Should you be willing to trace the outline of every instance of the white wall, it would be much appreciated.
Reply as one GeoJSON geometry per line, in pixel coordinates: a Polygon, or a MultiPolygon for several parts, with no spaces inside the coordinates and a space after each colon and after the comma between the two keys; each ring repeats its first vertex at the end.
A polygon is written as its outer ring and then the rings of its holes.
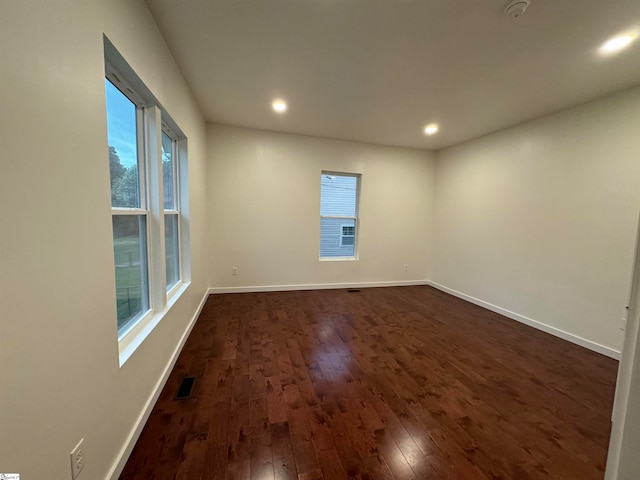
{"type": "Polygon", "coordinates": [[[81,437],[85,438],[86,467],[80,478],[92,480],[107,476],[202,299],[207,287],[205,209],[205,123],[144,3],[138,0],[46,1],[3,1],[0,19],[0,124],[2,172],[0,176],[0,343],[0,472],[20,472],[23,479],[70,479],[69,452],[81,437]],[[192,286],[121,369],[118,360],[104,83],[103,33],[107,35],[188,137],[193,265],[192,286]]]}
{"type": "Polygon", "coordinates": [[[436,172],[435,251],[431,280],[447,288],[512,313],[521,320],[539,322],[549,330],[611,355],[621,349],[623,337],[620,327],[629,296],[635,237],[640,200],[640,89],[634,89],[438,152],[436,172]]]}
{"type": "Polygon", "coordinates": [[[433,154],[425,151],[375,146],[356,143],[211,125],[208,129],[208,200],[210,260],[209,265],[210,285],[215,288],[259,287],[416,281],[425,281],[429,276],[433,191],[433,154]],[[320,176],[322,169],[361,174],[359,261],[319,261],[319,233],[320,176]],[[230,275],[234,266],[238,268],[238,276],[230,275]]]}
{"type": "Polygon", "coordinates": [[[640,443],[640,242],[636,247],[632,289],[629,316],[623,349],[623,353],[618,372],[618,380],[612,418],[612,427],[607,462],[605,480],[636,480],[640,470],[640,458],[637,454],[637,447],[640,443]]]}

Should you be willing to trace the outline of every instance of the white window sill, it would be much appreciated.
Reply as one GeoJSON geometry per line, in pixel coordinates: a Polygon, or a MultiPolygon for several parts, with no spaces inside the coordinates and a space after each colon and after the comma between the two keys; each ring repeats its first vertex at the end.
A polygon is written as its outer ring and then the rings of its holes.
{"type": "Polygon", "coordinates": [[[118,340],[119,354],[119,364],[121,368],[125,363],[170,310],[175,303],[187,289],[191,282],[180,283],[170,290],[170,294],[168,296],[166,308],[162,311],[158,312],[149,311],[126,333],[118,340]]]}
{"type": "Polygon", "coordinates": [[[344,261],[357,261],[359,257],[321,257],[320,256],[319,261],[324,262],[334,262],[339,261],[337,262],[344,261]]]}

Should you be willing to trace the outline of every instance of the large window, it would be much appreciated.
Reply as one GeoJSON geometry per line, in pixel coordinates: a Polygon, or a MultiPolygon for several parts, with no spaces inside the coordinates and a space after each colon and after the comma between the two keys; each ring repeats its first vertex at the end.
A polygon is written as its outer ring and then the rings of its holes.
{"type": "Polygon", "coordinates": [[[178,127],[105,38],[106,76],[105,80],[114,254],[117,322],[121,353],[137,342],[131,339],[143,338],[155,324],[186,285],[190,270],[183,262],[189,255],[184,243],[182,204],[186,202],[186,183],[182,181],[186,167],[186,140],[178,127]],[[119,69],[114,68],[111,61],[118,63],[119,69]]]}
{"type": "Polygon", "coordinates": [[[353,174],[326,172],[321,172],[320,224],[320,259],[357,259],[358,207],[360,176],[353,174]]]}

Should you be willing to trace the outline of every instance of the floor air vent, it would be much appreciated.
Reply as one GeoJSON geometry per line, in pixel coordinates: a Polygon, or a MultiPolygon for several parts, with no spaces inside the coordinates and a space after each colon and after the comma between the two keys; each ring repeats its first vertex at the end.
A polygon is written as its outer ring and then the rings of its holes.
{"type": "Polygon", "coordinates": [[[362,290],[358,289],[348,289],[347,292],[350,293],[358,293],[362,290]]]}
{"type": "Polygon", "coordinates": [[[182,399],[186,399],[190,397],[195,381],[195,377],[184,377],[181,382],[175,398],[177,400],[182,399]]]}

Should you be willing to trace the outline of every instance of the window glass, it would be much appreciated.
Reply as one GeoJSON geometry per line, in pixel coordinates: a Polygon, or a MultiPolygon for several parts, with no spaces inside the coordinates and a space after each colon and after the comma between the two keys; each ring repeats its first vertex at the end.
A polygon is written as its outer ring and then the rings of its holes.
{"type": "Polygon", "coordinates": [[[149,309],[148,288],[146,238],[146,215],[114,215],[112,219],[113,223],[113,233],[115,266],[118,330],[122,331],[134,320],[149,309]]]}
{"type": "Polygon", "coordinates": [[[174,150],[174,141],[164,130],[162,133],[162,159],[164,210],[172,210],[176,208],[175,201],[175,183],[174,150]]]}
{"type": "Polygon", "coordinates": [[[333,174],[323,174],[321,178],[321,215],[344,216],[350,216],[354,217],[356,214],[356,200],[357,176],[344,176],[333,174]]]}
{"type": "Polygon", "coordinates": [[[140,208],[139,168],[137,130],[138,132],[136,105],[130,100],[107,79],[105,79],[106,93],[109,154],[111,194],[112,207],[140,208]]]}
{"type": "Polygon", "coordinates": [[[178,214],[165,214],[165,242],[166,264],[166,273],[167,291],[179,282],[180,278],[179,240],[179,218],[178,214]]]}

